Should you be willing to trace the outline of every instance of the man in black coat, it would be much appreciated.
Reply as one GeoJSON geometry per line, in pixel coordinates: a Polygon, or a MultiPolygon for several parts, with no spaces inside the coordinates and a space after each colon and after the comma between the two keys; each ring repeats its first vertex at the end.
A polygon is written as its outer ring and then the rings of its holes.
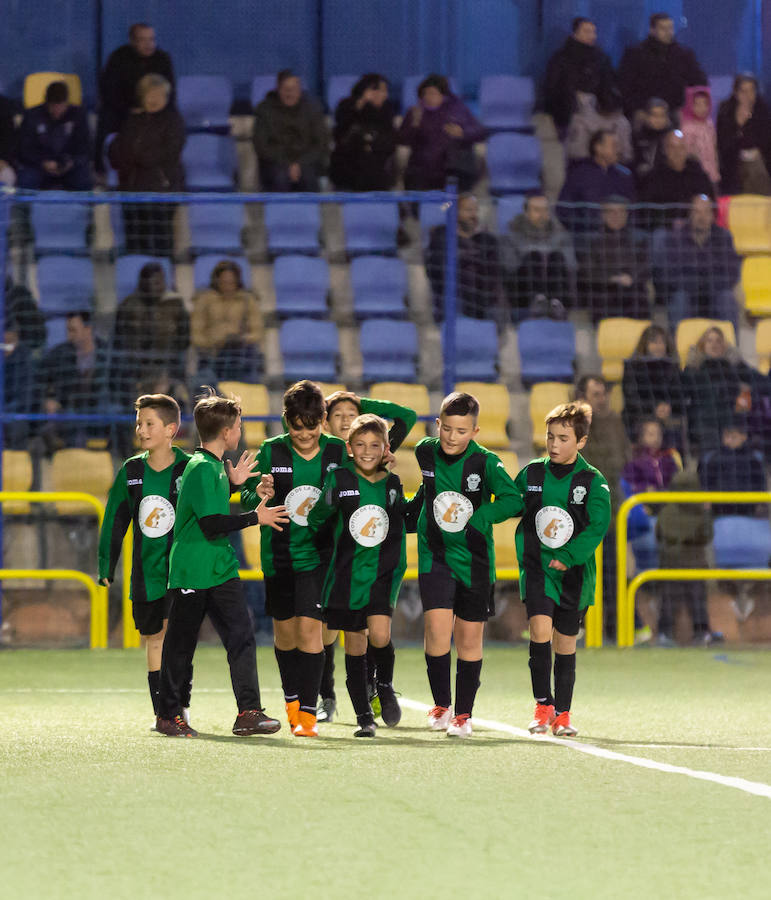
{"type": "MultiPolygon", "coordinates": [[[[714,188],[710,179],[697,159],[688,155],[688,151],[683,134],[678,130],[671,130],[662,141],[661,150],[651,171],[645,179],[641,193],[643,202],[652,204],[688,206],[695,196],[705,195],[714,200],[714,188]]],[[[650,225],[668,224],[686,214],[685,210],[670,209],[660,216],[650,213],[648,219],[650,225]]]]}

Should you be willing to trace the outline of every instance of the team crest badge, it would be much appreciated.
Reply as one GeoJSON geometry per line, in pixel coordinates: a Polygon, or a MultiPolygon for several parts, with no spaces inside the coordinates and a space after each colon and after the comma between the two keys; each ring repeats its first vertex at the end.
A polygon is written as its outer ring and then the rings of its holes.
{"type": "Polygon", "coordinates": [[[318,500],[321,494],[321,490],[315,486],[309,485],[301,485],[289,492],[286,497],[284,503],[290,520],[301,527],[307,527],[308,522],[307,520],[311,510],[318,500]]]}
{"type": "Polygon", "coordinates": [[[178,476],[175,481],[175,489],[176,493],[179,493],[181,484],[182,476],[178,476]]]}
{"type": "Polygon", "coordinates": [[[545,506],[538,511],[535,518],[535,526],[538,537],[542,544],[552,549],[557,549],[563,546],[569,541],[573,534],[575,525],[572,518],[565,509],[554,506],[545,506]]]}
{"type": "Polygon", "coordinates": [[[141,500],[138,511],[138,524],[142,534],[150,538],[157,538],[168,534],[174,526],[175,518],[174,506],[166,498],[159,495],[148,495],[141,500]]]}
{"type": "Polygon", "coordinates": [[[452,533],[462,531],[465,527],[474,511],[473,505],[469,499],[462,494],[454,491],[446,491],[439,494],[433,501],[433,510],[435,521],[443,531],[452,533]]]}
{"type": "Polygon", "coordinates": [[[326,472],[328,473],[332,471],[337,468],[338,468],[338,464],[337,464],[333,462],[328,464],[326,468],[326,472]]]}
{"type": "Polygon", "coordinates": [[[584,504],[583,503],[587,493],[587,488],[581,485],[577,485],[573,490],[572,497],[572,503],[576,505],[584,504]]]}
{"type": "Polygon", "coordinates": [[[479,474],[473,473],[468,476],[467,481],[467,487],[468,491],[473,492],[478,491],[480,487],[481,482],[481,478],[479,474]]]}
{"type": "Polygon", "coordinates": [[[398,494],[397,490],[393,488],[389,490],[388,498],[388,502],[389,506],[393,506],[396,502],[398,494]]]}
{"type": "Polygon", "coordinates": [[[354,540],[360,545],[366,547],[376,547],[386,539],[389,527],[389,521],[386,511],[381,507],[374,504],[367,504],[356,510],[349,519],[349,531],[354,540]]]}

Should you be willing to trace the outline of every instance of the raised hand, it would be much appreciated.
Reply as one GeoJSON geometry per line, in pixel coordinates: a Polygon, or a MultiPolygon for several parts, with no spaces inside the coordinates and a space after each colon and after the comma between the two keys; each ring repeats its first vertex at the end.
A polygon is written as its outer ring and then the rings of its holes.
{"type": "Polygon", "coordinates": [[[230,460],[226,460],[226,472],[232,485],[241,485],[251,476],[255,474],[253,471],[256,465],[256,452],[244,451],[235,467],[230,460]]]}
{"type": "Polygon", "coordinates": [[[262,474],[261,480],[256,489],[256,493],[259,498],[270,500],[275,496],[274,479],[272,474],[262,474]]]}
{"type": "Polygon", "coordinates": [[[267,507],[267,499],[263,499],[257,508],[258,518],[259,524],[269,526],[278,531],[283,531],[282,525],[290,521],[287,515],[285,506],[281,505],[273,507],[267,507]]]}

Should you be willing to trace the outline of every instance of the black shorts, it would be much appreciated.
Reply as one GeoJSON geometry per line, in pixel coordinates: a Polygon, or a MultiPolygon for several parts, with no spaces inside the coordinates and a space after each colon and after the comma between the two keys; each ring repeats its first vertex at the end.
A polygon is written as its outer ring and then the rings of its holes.
{"type": "Polygon", "coordinates": [[[552,619],[555,630],[566,636],[577,636],[587,610],[566,609],[556,604],[554,600],[546,596],[532,598],[524,598],[528,619],[535,615],[546,615],[552,619]]]}
{"type": "Polygon", "coordinates": [[[132,601],[132,610],[135,626],[141,635],[153,635],[162,631],[165,619],[168,619],[172,596],[170,591],[165,596],[155,601],[132,601]]]}
{"type": "Polygon", "coordinates": [[[476,589],[467,587],[453,576],[449,567],[435,562],[429,572],[419,574],[419,585],[421,600],[424,612],[435,609],[451,609],[457,617],[470,622],[485,622],[495,614],[494,599],[494,585],[490,584],[476,589]]]}
{"type": "Polygon", "coordinates": [[[305,572],[283,572],[276,575],[265,577],[265,590],[266,594],[265,607],[266,614],[275,620],[282,621],[297,616],[303,616],[321,621],[323,617],[322,600],[322,590],[326,567],[320,566],[313,570],[305,572]]]}
{"type": "Polygon", "coordinates": [[[368,627],[367,620],[369,616],[380,615],[393,616],[393,610],[390,604],[382,606],[371,604],[366,607],[354,610],[348,609],[328,608],[324,609],[324,620],[329,629],[353,632],[362,631],[368,627]]]}

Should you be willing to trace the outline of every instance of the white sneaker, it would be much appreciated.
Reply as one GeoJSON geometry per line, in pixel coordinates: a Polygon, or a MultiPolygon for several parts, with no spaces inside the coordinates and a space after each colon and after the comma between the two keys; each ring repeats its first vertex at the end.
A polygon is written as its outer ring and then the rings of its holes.
{"type": "Polygon", "coordinates": [[[467,713],[458,716],[454,716],[450,721],[447,728],[447,737],[469,738],[472,734],[472,726],[470,717],[467,713]]]}
{"type": "Polygon", "coordinates": [[[452,717],[452,707],[447,707],[435,706],[428,712],[429,726],[431,730],[438,731],[446,731],[452,717]]]}

